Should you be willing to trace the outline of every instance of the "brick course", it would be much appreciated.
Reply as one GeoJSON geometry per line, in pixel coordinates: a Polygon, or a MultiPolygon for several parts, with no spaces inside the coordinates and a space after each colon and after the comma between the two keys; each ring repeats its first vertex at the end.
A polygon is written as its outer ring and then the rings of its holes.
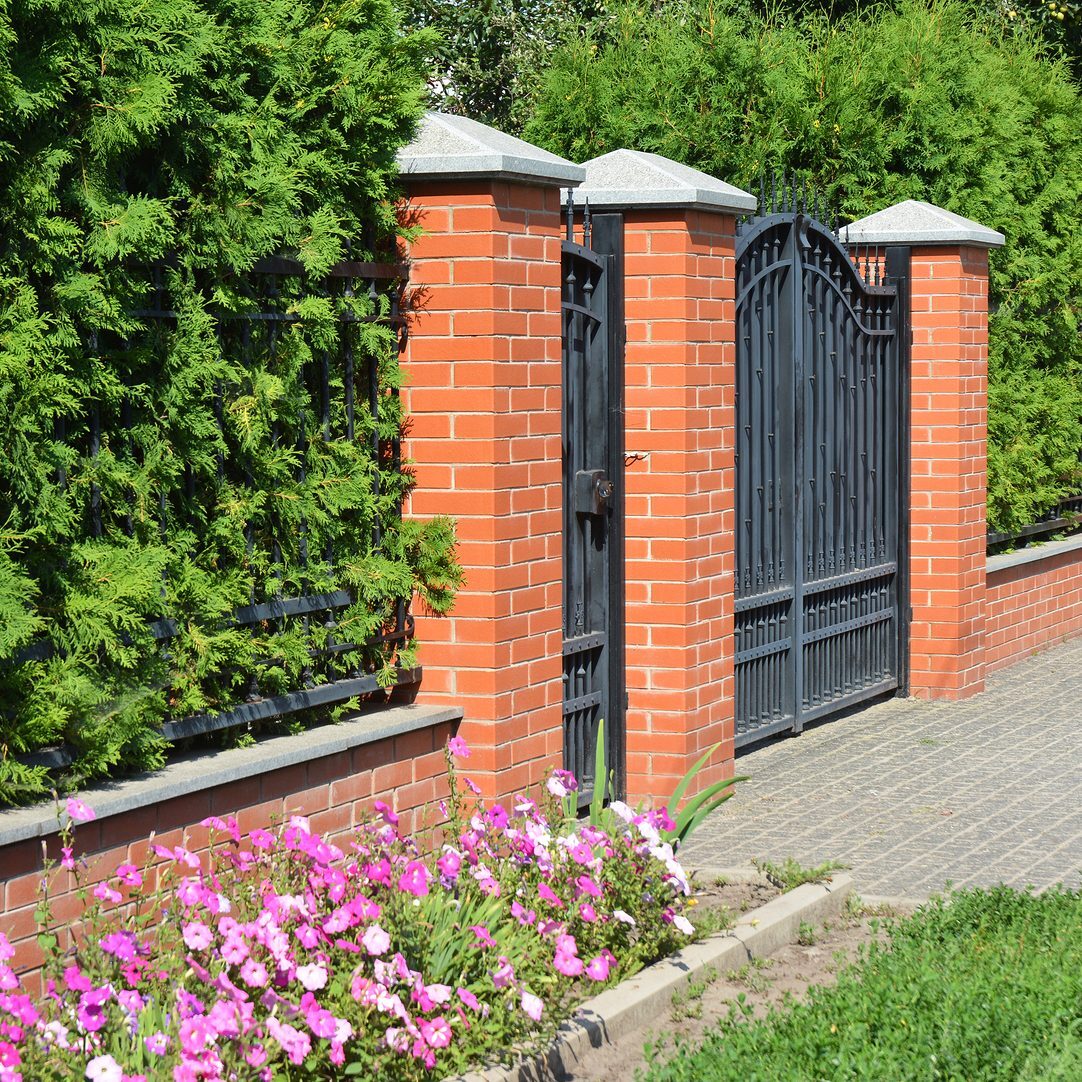
{"type": "Polygon", "coordinates": [[[1040,650],[1082,633],[1082,549],[1049,557],[1041,561],[988,572],[985,635],[986,664],[988,672],[1005,668],[1040,650]]]}

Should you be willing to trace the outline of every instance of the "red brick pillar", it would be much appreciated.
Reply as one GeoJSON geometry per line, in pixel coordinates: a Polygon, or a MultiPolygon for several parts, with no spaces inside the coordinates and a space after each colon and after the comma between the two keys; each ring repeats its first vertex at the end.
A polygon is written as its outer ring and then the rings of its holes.
{"type": "Polygon", "coordinates": [[[410,419],[405,451],[415,464],[417,482],[408,511],[415,517],[446,515],[454,518],[465,579],[450,619],[417,618],[423,671],[419,701],[460,705],[466,712],[460,731],[473,750],[465,771],[491,797],[504,797],[538,780],[548,766],[559,765],[562,747],[561,618],[561,277],[560,186],[580,181],[582,168],[473,121],[429,113],[416,140],[400,156],[411,216],[424,232],[410,247],[410,283],[419,306],[411,322],[405,366],[408,383],[403,395],[410,419]]]}
{"type": "Polygon", "coordinates": [[[586,163],[587,179],[575,194],[593,209],[625,211],[626,423],[626,540],[627,786],[630,799],[666,799],[683,773],[715,742],[723,745],[700,778],[698,787],[732,773],[734,725],[734,633],[735,213],[754,209],[754,198],[699,172],[652,154],[618,151],[586,163]]]}
{"type": "Polygon", "coordinates": [[[909,200],[853,224],[848,232],[851,243],[910,247],[912,346],[910,381],[911,470],[910,475],[910,693],[927,698],[963,698],[983,690],[985,669],[987,362],[988,338],[988,249],[1002,245],[1002,235],[977,223],[923,202],[909,200]]]}

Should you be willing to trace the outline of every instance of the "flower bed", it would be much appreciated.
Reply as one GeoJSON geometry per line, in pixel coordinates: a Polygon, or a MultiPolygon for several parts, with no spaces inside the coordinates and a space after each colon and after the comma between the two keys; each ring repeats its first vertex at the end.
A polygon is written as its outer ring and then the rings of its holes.
{"type": "Polygon", "coordinates": [[[76,858],[71,824],[94,817],[91,808],[70,799],[61,867],[49,869],[41,909],[46,994],[36,1001],[22,990],[6,939],[0,934],[0,1082],[85,1078],[117,1082],[148,1080],[337,1078],[372,1074],[393,1079],[445,1076],[499,1056],[506,1048],[547,1040],[578,997],[630,973],[683,943],[692,930],[683,912],[689,883],[673,852],[675,826],[664,809],[637,814],[618,801],[590,823],[574,818],[571,776],[557,770],[540,796],[522,795],[510,807],[481,805],[468,778],[458,779],[455,758],[469,755],[457,738],[448,747],[451,800],[440,808],[445,824],[430,850],[400,831],[392,809],[377,800],[372,817],[344,847],[313,833],[303,817],[242,835],[233,819],[207,819],[214,833],[208,858],[152,843],[146,865],[123,864],[91,889],[88,869],[76,858]],[[72,933],[50,927],[48,886],[52,875],[75,874],[87,906],[81,927],[72,933]]]}

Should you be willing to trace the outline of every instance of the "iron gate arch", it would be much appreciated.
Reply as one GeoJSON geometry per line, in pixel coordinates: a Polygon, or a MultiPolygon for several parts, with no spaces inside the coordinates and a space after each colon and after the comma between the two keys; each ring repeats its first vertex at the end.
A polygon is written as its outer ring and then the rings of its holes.
{"type": "Polygon", "coordinates": [[[898,248],[866,256],[863,274],[834,230],[800,208],[793,191],[785,208],[741,223],[737,235],[736,632],[736,747],[785,731],[799,732],[803,725],[904,686],[907,625],[906,573],[907,441],[908,317],[905,306],[909,250],[898,248]]]}
{"type": "Polygon", "coordinates": [[[615,795],[623,794],[625,749],[624,634],[623,352],[624,344],[623,284],[623,215],[614,213],[592,215],[585,207],[580,244],[575,242],[573,197],[569,194],[567,209],[567,238],[562,243],[563,531],[563,710],[564,766],[577,778],[580,807],[588,803],[594,790],[597,723],[604,718],[606,764],[615,774],[615,795]]]}

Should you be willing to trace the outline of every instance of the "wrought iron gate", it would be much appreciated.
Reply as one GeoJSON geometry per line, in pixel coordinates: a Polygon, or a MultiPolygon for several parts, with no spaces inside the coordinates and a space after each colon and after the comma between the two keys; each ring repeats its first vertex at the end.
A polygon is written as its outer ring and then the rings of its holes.
{"type": "Polygon", "coordinates": [[[588,803],[594,788],[598,720],[605,719],[606,765],[616,773],[617,793],[623,790],[624,763],[623,408],[623,220],[620,214],[583,214],[582,245],[574,241],[574,209],[570,198],[567,207],[567,239],[563,244],[563,514],[564,580],[563,594],[564,766],[578,779],[580,804],[588,803]]]}
{"type": "Polygon", "coordinates": [[[741,224],[737,239],[736,746],[782,731],[799,732],[805,724],[899,687],[906,648],[905,508],[908,502],[903,439],[907,429],[908,318],[898,280],[908,274],[908,249],[892,249],[866,257],[863,274],[833,231],[782,187],[781,207],[741,224]]]}

